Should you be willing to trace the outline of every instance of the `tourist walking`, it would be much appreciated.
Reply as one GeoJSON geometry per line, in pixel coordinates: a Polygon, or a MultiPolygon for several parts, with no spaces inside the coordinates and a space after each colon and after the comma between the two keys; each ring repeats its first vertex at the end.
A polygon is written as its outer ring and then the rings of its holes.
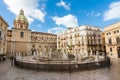
{"type": "Polygon", "coordinates": [[[11,64],[12,67],[14,64],[14,57],[13,54],[10,58],[11,64]]]}
{"type": "Polygon", "coordinates": [[[111,64],[110,57],[107,56],[106,58],[107,60],[107,64],[110,69],[111,64]]]}

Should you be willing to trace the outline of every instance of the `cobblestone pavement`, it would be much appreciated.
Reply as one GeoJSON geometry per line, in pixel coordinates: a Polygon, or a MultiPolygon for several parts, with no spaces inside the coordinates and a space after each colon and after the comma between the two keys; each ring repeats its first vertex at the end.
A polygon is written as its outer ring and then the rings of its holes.
{"type": "Polygon", "coordinates": [[[0,62],[0,80],[120,80],[120,59],[112,59],[112,66],[109,68],[96,69],[94,70],[84,71],[72,72],[70,75],[69,71],[67,72],[43,72],[42,70],[42,72],[27,70],[20,69],[10,65],[10,61],[8,60],[5,62],[0,62]]]}

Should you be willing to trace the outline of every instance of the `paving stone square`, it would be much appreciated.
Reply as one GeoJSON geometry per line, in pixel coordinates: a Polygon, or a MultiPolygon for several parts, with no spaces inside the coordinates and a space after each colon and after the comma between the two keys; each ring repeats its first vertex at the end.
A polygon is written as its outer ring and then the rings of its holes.
{"type": "Polygon", "coordinates": [[[10,61],[8,60],[4,62],[0,62],[0,80],[120,80],[120,68],[119,70],[120,66],[120,59],[113,59],[111,60],[112,64],[110,68],[104,68],[92,70],[86,71],[81,71],[69,73],[69,71],[67,72],[68,71],[64,72],[56,72],[42,71],[38,71],[26,70],[18,68],[14,66],[11,66],[10,61]]]}

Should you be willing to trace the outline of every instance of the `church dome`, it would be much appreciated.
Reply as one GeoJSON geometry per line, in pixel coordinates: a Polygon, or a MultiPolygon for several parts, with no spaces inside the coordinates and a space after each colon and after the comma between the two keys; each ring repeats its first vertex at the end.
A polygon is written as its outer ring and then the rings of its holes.
{"type": "Polygon", "coordinates": [[[27,28],[28,26],[28,21],[26,17],[24,16],[24,12],[21,8],[19,15],[14,19],[14,24],[15,26],[13,27],[18,28],[18,27],[21,28],[19,27],[23,28],[27,28]]]}

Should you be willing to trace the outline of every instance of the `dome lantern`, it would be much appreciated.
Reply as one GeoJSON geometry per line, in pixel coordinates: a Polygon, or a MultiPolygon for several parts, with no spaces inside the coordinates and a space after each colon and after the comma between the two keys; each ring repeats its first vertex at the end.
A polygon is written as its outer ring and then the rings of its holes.
{"type": "Polygon", "coordinates": [[[24,12],[22,8],[20,11],[20,15],[24,15],[24,12]]]}

